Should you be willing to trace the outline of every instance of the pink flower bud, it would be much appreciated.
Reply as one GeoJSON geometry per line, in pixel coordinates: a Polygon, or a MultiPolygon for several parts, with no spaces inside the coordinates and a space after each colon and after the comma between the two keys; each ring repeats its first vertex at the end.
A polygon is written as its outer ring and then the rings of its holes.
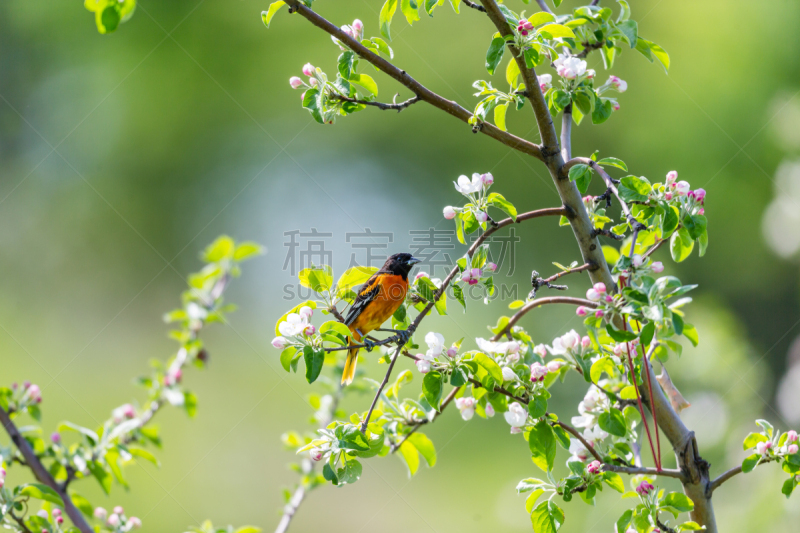
{"type": "Polygon", "coordinates": [[[544,344],[540,344],[535,346],[533,350],[535,354],[539,355],[542,358],[546,357],[547,353],[547,350],[544,344]]]}
{"type": "Polygon", "coordinates": [[[321,460],[323,456],[323,451],[319,448],[314,447],[316,448],[312,448],[309,452],[309,455],[312,460],[316,462],[321,460]]]}
{"type": "Polygon", "coordinates": [[[311,336],[315,334],[316,333],[316,329],[314,325],[308,325],[304,330],[303,332],[305,336],[311,336]]]}
{"type": "Polygon", "coordinates": [[[418,272],[415,277],[415,280],[418,280],[425,277],[429,277],[428,273],[426,272],[421,272],[418,272]]]}
{"type": "Polygon", "coordinates": [[[55,520],[58,525],[64,524],[62,523],[64,522],[63,518],[64,517],[58,516],[54,518],[56,519],[55,520]]]}
{"type": "Polygon", "coordinates": [[[493,175],[490,173],[486,173],[481,175],[481,179],[483,183],[486,187],[488,187],[492,185],[494,181],[493,175]]]}
{"type": "Polygon", "coordinates": [[[793,455],[797,454],[800,449],[800,447],[796,444],[792,444],[788,446],[787,451],[788,455],[793,455]]]}
{"type": "Polygon", "coordinates": [[[61,516],[62,513],[61,510],[62,509],[56,508],[52,510],[53,517],[54,516],[61,516]]]}
{"type": "Polygon", "coordinates": [[[37,512],[36,515],[46,520],[49,518],[49,515],[47,511],[42,509],[37,512]]]}
{"type": "Polygon", "coordinates": [[[619,111],[620,107],[620,104],[617,102],[613,102],[612,106],[612,110],[615,111],[619,111]]]}
{"type": "Polygon", "coordinates": [[[675,186],[676,192],[680,195],[687,195],[690,189],[690,184],[686,181],[680,181],[675,184],[675,186]]]}
{"type": "Polygon", "coordinates": [[[640,496],[645,496],[654,490],[654,486],[646,481],[642,481],[639,485],[635,490],[640,496]]]}
{"type": "Polygon", "coordinates": [[[128,523],[132,528],[137,529],[141,528],[142,524],[141,520],[137,517],[132,517],[128,519],[128,523]]]}
{"type": "Polygon", "coordinates": [[[288,344],[288,340],[282,336],[278,336],[273,339],[272,342],[273,347],[283,350],[288,344]]]}
{"type": "Polygon", "coordinates": [[[587,467],[587,471],[592,474],[597,474],[600,472],[602,464],[597,460],[593,460],[587,467]]]}
{"type": "Polygon", "coordinates": [[[487,417],[492,417],[496,414],[495,410],[491,404],[492,403],[487,403],[485,409],[485,413],[487,417]]]}
{"type": "Polygon", "coordinates": [[[651,270],[655,273],[659,273],[663,272],[664,268],[663,263],[659,261],[657,262],[653,262],[651,266],[651,270]]]}
{"type": "Polygon", "coordinates": [[[601,294],[593,288],[591,288],[586,292],[586,296],[588,300],[595,302],[599,301],[601,298],[601,294]]]}
{"type": "Polygon", "coordinates": [[[135,417],[135,411],[132,405],[130,404],[126,404],[121,407],[122,413],[125,418],[131,419],[135,417]]]}
{"type": "Polygon", "coordinates": [[[593,69],[589,69],[586,71],[586,75],[587,79],[591,79],[595,78],[596,74],[596,71],[593,69]]]}
{"type": "Polygon", "coordinates": [[[471,269],[465,269],[461,276],[461,281],[463,281],[469,283],[472,279],[471,269]]]}
{"type": "Polygon", "coordinates": [[[700,208],[697,213],[699,215],[704,215],[704,208],[700,208]]]}
{"type": "Polygon", "coordinates": [[[604,316],[604,312],[601,310],[596,310],[595,313],[595,317],[600,318],[604,316]]]}
{"type": "Polygon", "coordinates": [[[108,517],[107,524],[113,527],[119,526],[120,522],[120,517],[116,514],[112,514],[108,517]]]}
{"type": "Polygon", "coordinates": [[[452,346],[446,350],[446,355],[451,358],[455,357],[458,353],[458,349],[456,347],[452,346]]]}
{"type": "Polygon", "coordinates": [[[706,195],[706,191],[701,188],[696,190],[692,192],[694,192],[694,197],[696,201],[702,204],[704,203],[704,199],[706,195]]]}
{"type": "Polygon", "coordinates": [[[296,89],[301,87],[305,85],[301,78],[297,77],[291,77],[289,81],[292,88],[296,89]]]}
{"type": "Polygon", "coordinates": [[[23,390],[27,390],[31,385],[31,382],[27,380],[23,382],[23,390]]]}
{"type": "Polygon", "coordinates": [[[791,430],[787,432],[787,442],[791,444],[797,441],[798,441],[798,434],[795,430],[791,430]]]}
{"type": "Polygon", "coordinates": [[[471,271],[471,278],[475,279],[476,280],[480,279],[483,275],[482,269],[478,268],[473,268],[471,271]]]}
{"type": "Polygon", "coordinates": [[[94,517],[104,521],[107,516],[107,512],[104,508],[100,507],[96,507],[94,511],[94,517]]]}
{"type": "Polygon", "coordinates": [[[309,320],[313,315],[313,310],[311,307],[307,306],[302,306],[298,313],[302,320],[309,320]]]}
{"type": "Polygon", "coordinates": [[[113,511],[115,514],[122,515],[124,514],[124,510],[122,506],[118,506],[114,507],[113,511]]]}
{"type": "Polygon", "coordinates": [[[315,71],[315,67],[309,63],[308,63],[304,65],[302,69],[302,73],[307,76],[310,76],[314,75],[315,71]]]}
{"type": "Polygon", "coordinates": [[[521,347],[519,343],[515,341],[513,341],[508,343],[508,347],[507,352],[509,354],[516,354],[520,352],[521,347]]]}
{"type": "Polygon", "coordinates": [[[769,450],[772,448],[772,443],[769,441],[763,441],[757,443],[756,448],[757,453],[761,455],[767,455],[769,450]]]}
{"type": "Polygon", "coordinates": [[[309,83],[312,87],[316,87],[319,85],[319,81],[315,78],[310,78],[309,83]]]}
{"type": "Polygon", "coordinates": [[[537,362],[534,362],[531,366],[531,381],[535,382],[539,382],[543,381],[549,372],[548,367],[537,362]]]}
{"type": "Polygon", "coordinates": [[[511,426],[510,431],[511,434],[517,434],[522,433],[522,427],[511,426]]]}
{"type": "Polygon", "coordinates": [[[609,295],[606,295],[604,298],[605,302],[608,303],[612,303],[614,299],[613,296],[609,295]]]}
{"type": "Polygon", "coordinates": [[[588,348],[592,345],[591,340],[589,336],[583,336],[581,340],[581,346],[584,348],[588,348]]]}
{"type": "Polygon", "coordinates": [[[559,361],[556,360],[548,362],[546,366],[549,372],[555,373],[559,371],[560,369],[564,364],[562,361],[559,361]]]}
{"type": "Polygon", "coordinates": [[[678,175],[677,171],[673,170],[667,173],[666,178],[666,183],[669,184],[673,183],[677,180],[678,176],[678,175]]]}
{"type": "Polygon", "coordinates": [[[607,289],[606,288],[605,284],[603,282],[599,282],[595,284],[594,284],[593,288],[599,293],[605,293],[607,289]]]}
{"type": "Polygon", "coordinates": [[[448,220],[452,220],[456,216],[456,212],[453,206],[446,206],[443,211],[444,218],[448,220]]]}
{"type": "Polygon", "coordinates": [[[478,222],[482,223],[487,222],[488,218],[489,218],[487,213],[482,211],[479,211],[475,213],[475,218],[476,218],[478,222]]]}
{"type": "Polygon", "coordinates": [[[665,194],[665,198],[667,201],[672,200],[673,196],[674,195],[670,192],[666,192],[665,194]]]}
{"type": "Polygon", "coordinates": [[[498,266],[497,264],[492,262],[488,262],[484,267],[484,270],[488,272],[494,272],[496,271],[498,266]]]}
{"type": "Polygon", "coordinates": [[[579,306],[576,310],[576,315],[582,317],[586,316],[589,312],[588,308],[583,306],[579,306]]]}
{"type": "Polygon", "coordinates": [[[518,377],[514,371],[510,368],[506,366],[502,367],[502,372],[503,380],[506,381],[515,381],[519,378],[518,377]]]}
{"type": "Polygon", "coordinates": [[[427,360],[423,359],[419,359],[415,363],[420,373],[425,374],[431,371],[431,362],[427,360]]]}
{"type": "Polygon", "coordinates": [[[59,433],[57,432],[56,432],[51,435],[51,441],[55,444],[60,444],[61,440],[61,437],[59,433]]]}
{"type": "Polygon", "coordinates": [[[360,33],[363,31],[364,27],[363,23],[360,19],[355,19],[352,24],[352,28],[356,30],[356,31],[360,33]]]}
{"type": "Polygon", "coordinates": [[[644,261],[641,255],[637,254],[634,254],[632,258],[632,263],[634,267],[641,267],[644,261]]]}

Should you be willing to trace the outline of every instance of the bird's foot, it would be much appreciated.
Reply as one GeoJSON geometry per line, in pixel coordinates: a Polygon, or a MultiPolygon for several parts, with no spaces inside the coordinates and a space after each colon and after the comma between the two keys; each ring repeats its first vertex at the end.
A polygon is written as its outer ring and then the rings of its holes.
{"type": "Polygon", "coordinates": [[[376,346],[375,342],[372,341],[368,339],[364,339],[363,342],[364,346],[367,351],[367,352],[371,352],[375,347],[376,346]]]}

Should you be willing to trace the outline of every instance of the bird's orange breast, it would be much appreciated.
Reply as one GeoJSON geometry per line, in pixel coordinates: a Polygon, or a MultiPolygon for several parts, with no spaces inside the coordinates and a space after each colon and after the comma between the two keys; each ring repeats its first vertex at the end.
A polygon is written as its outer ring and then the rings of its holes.
{"type": "Polygon", "coordinates": [[[378,277],[376,281],[380,288],[378,293],[351,326],[351,330],[358,329],[364,334],[379,327],[394,314],[394,313],[405,300],[409,282],[400,275],[384,274],[378,277]]]}

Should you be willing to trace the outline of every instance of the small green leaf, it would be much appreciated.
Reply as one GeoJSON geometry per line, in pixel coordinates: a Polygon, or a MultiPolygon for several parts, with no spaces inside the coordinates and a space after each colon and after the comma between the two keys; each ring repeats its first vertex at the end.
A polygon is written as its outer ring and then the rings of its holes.
{"type": "Polygon", "coordinates": [[[19,494],[25,496],[47,501],[56,505],[60,506],[64,505],[63,501],[56,491],[46,485],[39,483],[24,484],[20,489],[19,494]]]}
{"type": "Polygon", "coordinates": [[[427,373],[423,379],[422,391],[429,404],[437,411],[439,410],[439,403],[442,395],[443,381],[443,377],[441,373],[437,371],[433,371],[428,373],[427,373]]]}
{"type": "Polygon", "coordinates": [[[600,415],[598,422],[601,429],[613,435],[624,438],[627,433],[627,428],[624,416],[620,410],[612,407],[609,412],[605,412],[600,415]]]}
{"type": "Polygon", "coordinates": [[[267,11],[262,11],[262,19],[266,27],[269,28],[272,19],[279,9],[287,4],[282,0],[271,3],[267,11]]]}
{"type": "Polygon", "coordinates": [[[694,247],[694,242],[686,228],[682,227],[673,233],[670,239],[670,250],[673,260],[680,263],[689,257],[694,247]]]}
{"type": "Polygon", "coordinates": [[[487,51],[486,57],[485,66],[489,74],[493,75],[498,64],[499,64],[503,57],[505,49],[505,39],[501,36],[497,36],[493,38],[487,51]]]}
{"type": "Polygon", "coordinates": [[[397,0],[386,0],[380,12],[379,21],[381,34],[391,42],[390,29],[391,22],[397,8],[397,0]]]}
{"type": "Polygon", "coordinates": [[[541,420],[532,428],[529,437],[529,446],[534,464],[543,470],[547,472],[553,469],[556,453],[556,439],[552,429],[546,420],[541,420]]]}
{"type": "Polygon", "coordinates": [[[568,27],[564,25],[552,23],[541,27],[538,31],[542,33],[546,32],[548,34],[553,38],[570,38],[574,39],[575,35],[573,31],[568,27]]]}
{"type": "Polygon", "coordinates": [[[600,160],[598,164],[602,166],[613,166],[627,172],[628,170],[626,164],[621,160],[617,158],[612,157],[608,157],[600,160]]]}
{"type": "Polygon", "coordinates": [[[425,460],[429,467],[434,467],[436,463],[437,457],[436,451],[433,443],[426,435],[417,432],[412,434],[408,437],[407,442],[411,442],[425,460]]]}
{"type": "Polygon", "coordinates": [[[322,369],[325,356],[324,350],[319,350],[315,351],[311,346],[305,346],[303,350],[303,355],[306,367],[306,378],[308,383],[313,383],[318,377],[322,369]]]}
{"type": "Polygon", "coordinates": [[[683,493],[675,492],[670,492],[665,497],[662,504],[670,506],[681,512],[689,512],[694,509],[694,505],[691,499],[683,493]]]}

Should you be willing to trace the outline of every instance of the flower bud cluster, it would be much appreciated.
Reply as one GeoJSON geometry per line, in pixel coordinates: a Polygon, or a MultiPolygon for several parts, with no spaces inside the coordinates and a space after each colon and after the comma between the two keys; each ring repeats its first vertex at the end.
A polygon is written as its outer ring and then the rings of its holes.
{"type": "Polygon", "coordinates": [[[487,192],[494,181],[493,175],[490,173],[479,174],[474,172],[471,179],[465,175],[461,175],[454,184],[457,191],[462,194],[470,200],[470,204],[464,207],[445,206],[443,214],[446,219],[451,220],[455,218],[457,214],[462,213],[472,212],[476,220],[480,223],[484,223],[489,220],[489,216],[486,211],[488,207],[487,198],[487,192]]]}

